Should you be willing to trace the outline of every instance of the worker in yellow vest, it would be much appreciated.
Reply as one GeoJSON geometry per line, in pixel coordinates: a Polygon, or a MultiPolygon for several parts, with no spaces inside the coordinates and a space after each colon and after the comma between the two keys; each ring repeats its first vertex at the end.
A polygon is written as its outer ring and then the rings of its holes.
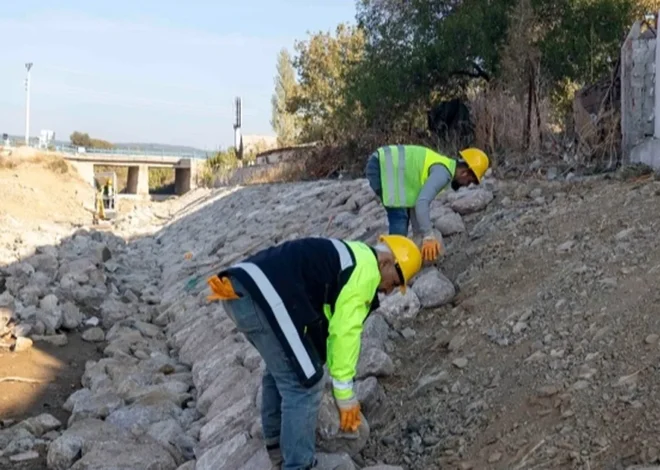
{"type": "Polygon", "coordinates": [[[457,160],[438,153],[423,146],[411,145],[391,145],[378,148],[369,158],[366,167],[366,176],[371,187],[384,205],[387,212],[390,234],[408,236],[408,227],[412,223],[413,237],[422,236],[421,250],[424,261],[432,261],[445,252],[441,234],[434,229],[430,217],[430,202],[441,192],[450,187],[456,191],[461,187],[480,183],[489,166],[489,159],[484,152],[476,148],[468,148],[459,152],[461,158],[457,160]]]}

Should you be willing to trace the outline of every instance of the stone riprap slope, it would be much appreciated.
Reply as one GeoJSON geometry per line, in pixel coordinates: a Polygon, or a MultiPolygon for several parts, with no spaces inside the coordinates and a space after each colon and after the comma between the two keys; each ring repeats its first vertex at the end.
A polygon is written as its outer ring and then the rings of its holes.
{"type": "MultiPolygon", "coordinates": [[[[110,233],[79,231],[57,247],[42,247],[33,255],[3,267],[0,273],[0,301],[3,337],[16,349],[30,348],[33,340],[67,344],[67,335],[81,333],[84,340],[99,343],[105,358],[85,363],[82,387],[71,395],[64,406],[71,414],[66,424],[43,414],[0,431],[1,458],[11,462],[28,462],[47,447],[47,464],[50,469],[136,468],[268,469],[258,421],[259,391],[262,362],[256,351],[238,334],[218,303],[207,304],[206,278],[220,268],[262,248],[305,235],[333,236],[373,242],[386,228],[385,214],[364,180],[344,182],[321,182],[228,189],[198,194],[169,212],[174,218],[154,235],[144,235],[128,241],[110,233]],[[194,254],[192,261],[183,257],[188,250],[194,254]]],[[[397,293],[384,300],[379,313],[371,316],[365,326],[364,341],[358,371],[358,391],[366,418],[358,435],[343,436],[338,433],[338,416],[329,391],[324,398],[319,420],[320,468],[354,468],[380,464],[378,459],[364,460],[361,455],[371,428],[389,420],[392,412],[378,379],[393,373],[392,338],[408,334],[400,319],[414,316],[421,306],[438,306],[450,301],[456,292],[451,282],[432,267],[421,275],[405,296],[397,293]]],[[[437,228],[448,235],[465,231],[460,215],[483,209],[494,197],[487,187],[448,195],[446,201],[434,203],[433,216],[437,228]]],[[[124,234],[150,214],[122,221],[124,234]]]]}

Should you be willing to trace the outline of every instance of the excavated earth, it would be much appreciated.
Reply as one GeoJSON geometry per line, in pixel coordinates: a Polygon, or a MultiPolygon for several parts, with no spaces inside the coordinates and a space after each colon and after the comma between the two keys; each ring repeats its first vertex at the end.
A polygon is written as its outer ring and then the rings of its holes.
{"type": "MultiPolygon", "coordinates": [[[[341,435],[329,388],[321,406],[317,436],[320,469],[614,469],[651,468],[660,461],[659,397],[656,376],[660,351],[660,302],[656,279],[660,272],[660,252],[657,248],[660,184],[651,177],[645,180],[607,179],[565,182],[486,180],[482,187],[446,193],[432,203],[432,221],[445,238],[446,256],[435,266],[426,266],[405,294],[393,293],[365,322],[357,388],[365,419],[357,435],[341,435]]],[[[219,269],[265,247],[302,236],[328,236],[373,242],[386,228],[385,214],[363,179],[200,190],[169,201],[136,208],[104,232],[78,226],[39,229],[40,235],[28,236],[19,222],[0,228],[0,468],[37,469],[261,470],[270,468],[261,439],[258,415],[262,361],[216,303],[207,303],[206,278],[219,269]]]]}

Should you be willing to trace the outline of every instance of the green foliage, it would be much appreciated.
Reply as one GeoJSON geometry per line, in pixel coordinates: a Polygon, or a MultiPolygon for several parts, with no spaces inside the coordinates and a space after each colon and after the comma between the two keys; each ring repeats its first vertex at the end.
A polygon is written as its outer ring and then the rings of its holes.
{"type": "Polygon", "coordinates": [[[340,24],[336,29],[335,36],[323,32],[313,35],[306,41],[296,41],[295,48],[298,55],[293,61],[300,77],[295,96],[288,103],[289,109],[299,115],[301,120],[301,141],[306,142],[336,138],[338,133],[354,124],[351,120],[357,111],[347,100],[348,82],[349,74],[360,60],[364,49],[364,36],[361,29],[340,24]]]}
{"type": "MultiPolygon", "coordinates": [[[[527,113],[530,83],[541,84],[541,93],[553,100],[555,115],[570,113],[573,91],[610,73],[618,58],[621,43],[633,22],[646,12],[654,0],[461,0],[357,0],[356,27],[340,24],[334,34],[320,32],[296,43],[293,64],[298,76],[297,87],[290,83],[289,61],[284,52],[280,53],[273,109],[280,112],[283,95],[289,109],[300,121],[300,141],[354,142],[374,133],[384,136],[381,140],[391,139],[393,135],[413,135],[413,128],[425,127],[426,111],[439,100],[460,97],[496,88],[498,100],[512,99],[509,109],[527,113]],[[285,70],[287,91],[283,93],[285,70]]],[[[519,134],[529,137],[528,130],[519,134]]]]}
{"type": "Polygon", "coordinates": [[[149,188],[151,193],[161,193],[161,194],[173,192],[173,188],[175,179],[175,168],[165,168],[153,167],[149,169],[149,188]]]}
{"type": "Polygon", "coordinates": [[[283,147],[295,144],[297,138],[299,133],[298,124],[296,115],[287,109],[287,102],[293,99],[295,95],[297,85],[294,70],[289,52],[283,48],[278,55],[277,68],[277,75],[275,78],[275,92],[272,97],[271,101],[272,107],[272,114],[271,125],[278,137],[278,145],[283,147]]]}
{"type": "Polygon", "coordinates": [[[109,142],[101,139],[90,138],[88,134],[75,131],[71,134],[70,139],[72,146],[79,147],[91,148],[100,149],[112,149],[113,145],[109,142]]]}

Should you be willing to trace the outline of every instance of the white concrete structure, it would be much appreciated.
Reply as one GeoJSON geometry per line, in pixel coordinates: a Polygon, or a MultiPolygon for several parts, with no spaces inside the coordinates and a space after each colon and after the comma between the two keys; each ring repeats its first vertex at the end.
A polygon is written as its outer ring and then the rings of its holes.
{"type": "Polygon", "coordinates": [[[656,79],[658,67],[660,63],[660,48],[656,47],[657,41],[654,33],[650,31],[642,31],[642,23],[638,20],[631,29],[621,49],[621,126],[623,163],[643,163],[660,170],[660,119],[655,119],[660,113],[660,80],[656,79]]]}

